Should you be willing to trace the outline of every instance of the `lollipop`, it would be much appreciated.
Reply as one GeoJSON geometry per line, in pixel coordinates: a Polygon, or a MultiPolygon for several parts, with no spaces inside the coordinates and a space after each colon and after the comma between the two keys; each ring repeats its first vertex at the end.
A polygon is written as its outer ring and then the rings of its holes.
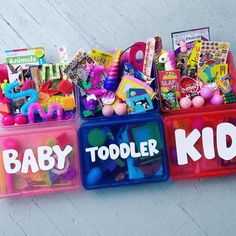
{"type": "Polygon", "coordinates": [[[109,69],[108,74],[105,80],[104,84],[104,88],[108,90],[114,91],[117,87],[117,82],[119,70],[119,64],[120,58],[122,51],[123,50],[119,49],[114,59],[110,68],[109,69]]]}

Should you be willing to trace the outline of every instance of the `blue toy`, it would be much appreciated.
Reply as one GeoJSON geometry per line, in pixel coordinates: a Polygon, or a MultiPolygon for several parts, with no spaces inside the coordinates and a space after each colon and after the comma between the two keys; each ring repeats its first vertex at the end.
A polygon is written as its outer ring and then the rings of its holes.
{"type": "Polygon", "coordinates": [[[7,98],[10,99],[14,100],[27,97],[31,97],[30,98],[21,108],[21,113],[27,115],[28,111],[28,108],[30,105],[38,100],[38,94],[36,90],[35,89],[31,89],[24,91],[23,91],[16,93],[11,93],[12,90],[19,86],[19,82],[15,82],[10,84],[5,88],[4,93],[7,98]]]}

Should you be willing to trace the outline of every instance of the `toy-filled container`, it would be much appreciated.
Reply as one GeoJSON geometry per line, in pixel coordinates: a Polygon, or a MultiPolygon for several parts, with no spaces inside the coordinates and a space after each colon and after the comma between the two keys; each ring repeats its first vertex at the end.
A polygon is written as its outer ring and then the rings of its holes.
{"type": "Polygon", "coordinates": [[[6,197],[25,196],[63,191],[77,189],[80,185],[80,174],[78,157],[79,158],[77,139],[77,129],[73,124],[69,123],[62,124],[58,122],[56,126],[38,125],[32,126],[28,125],[27,129],[22,127],[16,127],[13,129],[5,129],[0,131],[0,147],[1,151],[0,166],[0,197],[2,198],[6,197]]]}
{"type": "MultiPolygon", "coordinates": [[[[159,92],[160,105],[161,111],[169,115],[174,114],[172,115],[187,113],[192,112],[190,113],[197,112],[208,112],[209,110],[213,111],[216,110],[229,109],[235,106],[236,98],[235,96],[236,92],[236,73],[234,61],[233,56],[231,52],[228,53],[227,62],[227,72],[225,71],[225,67],[219,68],[219,71],[221,71],[223,77],[226,73],[229,75],[230,79],[230,87],[232,88],[230,92],[223,94],[225,95],[224,100],[222,104],[211,104],[210,99],[206,101],[205,102],[204,106],[196,107],[192,107],[184,109],[165,109],[163,106],[162,97],[159,92]]],[[[189,82],[189,85],[185,85],[188,86],[194,90],[200,89],[200,87],[193,82],[189,82]]]]}
{"type": "Polygon", "coordinates": [[[87,189],[93,189],[107,187],[112,187],[133,184],[167,180],[169,175],[166,154],[165,142],[163,129],[163,125],[161,117],[157,115],[140,115],[138,116],[133,116],[129,118],[125,117],[119,119],[105,120],[102,122],[87,122],[83,123],[79,130],[79,143],[83,186],[87,189]]]}
{"type": "Polygon", "coordinates": [[[156,67],[153,59],[154,57],[155,38],[150,38],[147,43],[141,42],[134,43],[128,50],[123,51],[120,49],[116,51],[109,52],[104,52],[94,49],[87,53],[82,50],[78,51],[71,62],[67,66],[64,71],[69,78],[78,86],[79,94],[80,116],[83,120],[89,121],[94,120],[99,120],[110,117],[117,117],[126,116],[143,113],[156,113],[159,109],[159,102],[156,96],[158,88],[156,77],[156,67]],[[143,56],[139,60],[138,53],[143,53],[143,56]]]}
{"type": "Polygon", "coordinates": [[[173,51],[168,51],[162,50],[157,61],[158,74],[159,94],[160,104],[162,112],[171,115],[183,114],[197,112],[205,112],[232,108],[234,103],[236,102],[236,81],[233,57],[230,51],[230,43],[223,41],[215,41],[210,39],[210,31],[209,27],[203,27],[205,28],[194,29],[171,33],[173,49],[173,51]]]}
{"type": "Polygon", "coordinates": [[[170,169],[170,174],[173,179],[187,179],[192,178],[225,175],[236,173],[236,113],[235,109],[226,109],[224,110],[214,111],[201,113],[183,114],[176,116],[168,116],[164,119],[166,139],[170,169]]]}
{"type": "MultiPolygon", "coordinates": [[[[34,48],[10,50],[5,51],[6,57],[6,64],[2,64],[0,67],[1,74],[0,101],[1,124],[0,129],[0,174],[0,197],[24,196],[76,189],[80,186],[80,177],[77,130],[78,126],[77,90],[74,84],[63,72],[68,62],[61,60],[56,64],[46,63],[44,49],[40,48],[34,48]]],[[[65,56],[66,52],[64,46],[57,49],[65,56]]]]}

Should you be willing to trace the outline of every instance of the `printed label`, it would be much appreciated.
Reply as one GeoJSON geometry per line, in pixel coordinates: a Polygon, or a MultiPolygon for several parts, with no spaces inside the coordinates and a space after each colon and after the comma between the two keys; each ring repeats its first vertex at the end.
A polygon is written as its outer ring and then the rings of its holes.
{"type": "Polygon", "coordinates": [[[130,144],[124,143],[119,144],[121,145],[111,144],[108,146],[94,147],[90,147],[85,149],[86,152],[90,153],[92,163],[93,162],[95,162],[97,157],[102,160],[106,160],[110,157],[112,160],[116,160],[119,156],[120,157],[124,159],[128,158],[130,156],[133,158],[145,157],[157,155],[160,151],[156,148],[157,146],[157,141],[154,139],[150,139],[142,143],[141,141],[139,144],[139,150],[141,151],[137,151],[136,145],[134,141],[129,143],[130,144]]]}

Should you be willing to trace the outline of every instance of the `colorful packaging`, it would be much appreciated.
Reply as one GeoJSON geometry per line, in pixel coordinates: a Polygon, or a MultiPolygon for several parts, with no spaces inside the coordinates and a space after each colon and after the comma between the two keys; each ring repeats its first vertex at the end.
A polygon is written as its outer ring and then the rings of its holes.
{"type": "Polygon", "coordinates": [[[23,76],[27,71],[30,66],[37,66],[41,65],[45,63],[45,56],[44,49],[40,47],[38,48],[30,48],[11,50],[6,50],[5,53],[6,58],[6,62],[8,66],[9,82],[11,83],[17,81],[21,81],[21,79],[25,76],[23,76]]]}

